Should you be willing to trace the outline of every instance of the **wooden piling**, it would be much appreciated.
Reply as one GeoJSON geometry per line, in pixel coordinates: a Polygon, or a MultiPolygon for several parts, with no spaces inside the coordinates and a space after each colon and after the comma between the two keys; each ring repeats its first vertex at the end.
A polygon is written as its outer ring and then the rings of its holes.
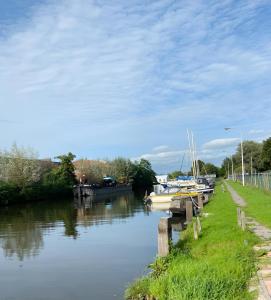
{"type": "Polygon", "coordinates": [[[166,217],[161,217],[160,220],[158,227],[158,256],[163,257],[167,256],[169,253],[170,248],[169,246],[171,238],[172,230],[171,225],[170,218],[166,217]]]}
{"type": "Polygon", "coordinates": [[[194,238],[196,240],[198,240],[198,238],[197,225],[194,221],[193,224],[194,238]]]}
{"type": "Polygon", "coordinates": [[[240,207],[237,207],[237,218],[238,224],[241,228],[241,211],[240,207]]]}
{"type": "Polygon", "coordinates": [[[187,199],[186,202],[186,222],[189,223],[192,221],[193,215],[193,208],[192,201],[187,199]]]}
{"type": "Polygon", "coordinates": [[[198,205],[200,210],[204,209],[203,208],[203,197],[205,197],[201,194],[199,194],[198,197],[198,205]]]}
{"type": "Polygon", "coordinates": [[[202,229],[200,219],[198,216],[196,217],[197,225],[198,233],[201,233],[202,229]]]}
{"type": "Polygon", "coordinates": [[[78,185],[77,190],[77,195],[80,200],[81,197],[81,189],[80,185],[78,185]]]}
{"type": "Polygon", "coordinates": [[[244,211],[241,211],[241,227],[243,231],[246,229],[246,219],[244,211]]]}

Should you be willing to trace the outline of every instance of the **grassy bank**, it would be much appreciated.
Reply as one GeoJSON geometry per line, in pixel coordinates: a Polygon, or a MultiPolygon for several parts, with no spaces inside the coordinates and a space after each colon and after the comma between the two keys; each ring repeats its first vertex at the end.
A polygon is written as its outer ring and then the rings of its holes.
{"type": "Polygon", "coordinates": [[[126,299],[157,299],[161,300],[196,299],[252,299],[251,295],[247,292],[248,283],[255,270],[255,257],[251,247],[257,242],[257,238],[249,232],[243,232],[237,227],[236,220],[236,207],[232,201],[228,192],[223,192],[219,184],[216,189],[216,193],[213,199],[204,209],[205,217],[202,217],[202,235],[197,241],[193,240],[191,227],[181,234],[181,239],[178,244],[174,247],[171,254],[167,257],[163,259],[158,259],[152,266],[152,271],[150,275],[140,279],[130,286],[126,292],[126,299]]]}
{"type": "Polygon", "coordinates": [[[229,181],[229,183],[236,191],[247,203],[247,207],[245,207],[245,211],[246,211],[248,215],[254,218],[259,222],[271,228],[271,220],[270,216],[271,208],[271,192],[262,190],[255,187],[249,186],[247,186],[243,187],[239,182],[235,182],[229,181]]]}

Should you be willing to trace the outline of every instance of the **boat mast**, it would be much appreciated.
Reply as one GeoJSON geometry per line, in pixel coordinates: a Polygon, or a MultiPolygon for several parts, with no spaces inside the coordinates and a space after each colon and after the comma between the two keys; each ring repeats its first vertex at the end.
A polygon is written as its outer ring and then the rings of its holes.
{"type": "Polygon", "coordinates": [[[187,128],[187,133],[189,145],[189,150],[191,159],[192,167],[192,173],[195,178],[196,175],[196,168],[194,155],[193,148],[192,140],[191,131],[190,133],[188,129],[187,128]]]}

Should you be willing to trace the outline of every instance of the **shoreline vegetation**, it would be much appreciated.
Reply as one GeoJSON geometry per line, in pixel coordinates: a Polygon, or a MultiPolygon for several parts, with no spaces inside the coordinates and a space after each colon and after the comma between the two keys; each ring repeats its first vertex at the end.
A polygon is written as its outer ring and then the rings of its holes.
{"type": "Polygon", "coordinates": [[[39,160],[35,151],[28,148],[18,147],[15,143],[9,151],[0,152],[0,205],[7,205],[15,203],[35,201],[50,199],[54,200],[65,197],[72,197],[72,193],[73,185],[79,182],[101,185],[104,176],[110,176],[114,177],[117,183],[126,184],[131,184],[134,189],[145,189],[150,188],[155,180],[155,174],[149,161],[143,159],[133,162],[128,159],[119,157],[110,161],[108,160],[89,160],[85,159],[75,160],[76,156],[69,152],[68,154],[57,156],[55,162],[49,159],[45,160],[39,160]]]}
{"type": "Polygon", "coordinates": [[[172,247],[171,253],[166,258],[157,258],[155,262],[150,265],[151,272],[146,276],[139,279],[133,283],[127,288],[125,296],[127,300],[146,300],[209,299],[253,299],[253,295],[248,292],[249,283],[256,271],[256,255],[252,247],[259,241],[257,237],[248,231],[243,231],[237,226],[236,206],[233,202],[228,191],[222,189],[221,183],[218,183],[213,197],[209,204],[205,206],[201,217],[202,229],[202,233],[197,241],[193,239],[193,230],[190,224],[186,230],[182,232],[178,243],[172,247]]]}

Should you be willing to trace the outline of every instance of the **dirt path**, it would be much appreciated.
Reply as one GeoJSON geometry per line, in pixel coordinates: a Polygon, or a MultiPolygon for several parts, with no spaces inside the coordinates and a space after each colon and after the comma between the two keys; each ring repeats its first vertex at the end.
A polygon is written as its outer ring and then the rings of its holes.
{"type": "MultiPolygon", "coordinates": [[[[260,238],[264,242],[254,247],[254,251],[263,251],[266,255],[261,256],[259,260],[259,269],[257,273],[258,277],[258,286],[251,285],[250,289],[257,289],[259,294],[258,296],[258,300],[271,300],[271,230],[256,221],[252,218],[246,216],[246,225],[250,231],[251,231],[260,238]]],[[[241,197],[238,194],[227,182],[224,182],[227,188],[231,195],[233,200],[238,206],[243,207],[247,205],[246,201],[241,197]]]]}
{"type": "Polygon", "coordinates": [[[243,198],[239,196],[237,192],[226,182],[224,182],[231,195],[233,200],[237,205],[242,207],[246,206],[246,202],[243,198]]]}

